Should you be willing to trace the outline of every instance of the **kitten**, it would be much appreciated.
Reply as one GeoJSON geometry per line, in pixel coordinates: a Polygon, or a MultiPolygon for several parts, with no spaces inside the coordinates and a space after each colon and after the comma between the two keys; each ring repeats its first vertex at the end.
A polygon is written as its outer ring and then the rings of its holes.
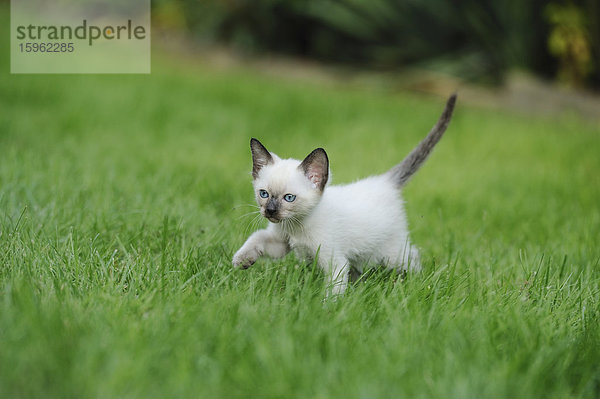
{"type": "Polygon", "coordinates": [[[349,271],[352,266],[361,272],[368,262],[374,262],[397,271],[421,271],[419,251],[410,243],[407,222],[400,194],[400,190],[413,174],[418,170],[442,136],[450,121],[457,95],[451,95],[439,120],[424,140],[400,163],[384,174],[367,178],[348,185],[328,186],[329,162],[325,150],[321,148],[314,150],[302,161],[291,159],[282,159],[269,151],[257,140],[252,138],[250,143],[253,162],[252,175],[255,194],[261,215],[269,220],[269,226],[252,234],[233,257],[233,266],[247,268],[263,255],[278,259],[293,249],[301,256],[313,259],[318,256],[317,263],[325,272],[329,285],[328,296],[342,293],[347,288],[349,271]]]}

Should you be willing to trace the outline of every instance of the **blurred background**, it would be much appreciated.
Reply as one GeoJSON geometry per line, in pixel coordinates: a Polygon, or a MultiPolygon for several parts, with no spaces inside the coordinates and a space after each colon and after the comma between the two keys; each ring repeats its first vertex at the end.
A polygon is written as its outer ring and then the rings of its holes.
{"type": "Polygon", "coordinates": [[[444,73],[467,81],[493,85],[502,85],[514,70],[524,71],[567,87],[597,91],[600,87],[600,3],[596,0],[532,0],[528,1],[508,0],[368,0],[153,0],[153,30],[179,32],[199,43],[225,45],[244,55],[273,53],[336,64],[385,71],[413,68],[444,73]]]}

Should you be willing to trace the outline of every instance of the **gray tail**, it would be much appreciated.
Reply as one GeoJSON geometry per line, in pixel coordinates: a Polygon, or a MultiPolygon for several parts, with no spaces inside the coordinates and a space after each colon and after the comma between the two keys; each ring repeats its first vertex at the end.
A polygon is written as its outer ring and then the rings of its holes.
{"type": "Polygon", "coordinates": [[[453,93],[448,100],[444,110],[438,121],[429,133],[407,157],[402,162],[391,169],[387,173],[398,187],[402,187],[421,166],[427,158],[446,130],[452,117],[457,95],[453,93]]]}

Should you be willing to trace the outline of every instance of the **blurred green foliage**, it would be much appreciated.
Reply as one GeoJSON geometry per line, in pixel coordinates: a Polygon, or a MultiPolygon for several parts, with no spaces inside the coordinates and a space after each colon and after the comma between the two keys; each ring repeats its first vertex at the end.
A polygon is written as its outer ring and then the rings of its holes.
{"type": "Polygon", "coordinates": [[[593,71],[593,66],[591,54],[591,39],[587,22],[588,20],[581,9],[572,4],[562,5],[551,3],[546,8],[546,16],[552,27],[548,40],[549,51],[560,60],[558,75],[559,80],[573,86],[582,86],[587,78],[593,71]]]}
{"type": "Polygon", "coordinates": [[[566,83],[581,86],[600,87],[600,55],[599,6],[597,0],[584,0],[550,3],[546,0],[521,1],[517,0],[428,0],[222,0],[157,0],[153,2],[155,16],[160,19],[176,10],[185,21],[185,28],[195,37],[204,41],[224,43],[247,52],[270,51],[332,62],[347,63],[372,68],[388,69],[406,66],[416,66],[450,73],[470,80],[499,83],[508,71],[515,68],[528,70],[547,77],[557,77],[566,83]]]}

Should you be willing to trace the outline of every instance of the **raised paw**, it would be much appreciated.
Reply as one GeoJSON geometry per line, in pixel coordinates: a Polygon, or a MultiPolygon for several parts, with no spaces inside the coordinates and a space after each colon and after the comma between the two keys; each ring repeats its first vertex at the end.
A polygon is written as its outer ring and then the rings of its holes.
{"type": "Polygon", "coordinates": [[[255,263],[258,257],[258,253],[255,251],[244,252],[238,251],[233,257],[232,263],[234,267],[243,269],[247,269],[255,263]]]}

